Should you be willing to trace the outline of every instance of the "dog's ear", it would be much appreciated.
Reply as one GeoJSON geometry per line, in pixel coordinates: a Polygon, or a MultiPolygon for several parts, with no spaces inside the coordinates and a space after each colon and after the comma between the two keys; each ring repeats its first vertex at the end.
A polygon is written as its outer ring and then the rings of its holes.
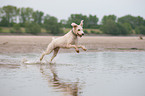
{"type": "Polygon", "coordinates": [[[80,26],[84,27],[83,26],[83,21],[85,20],[81,20],[80,26]]]}
{"type": "Polygon", "coordinates": [[[75,27],[79,26],[75,23],[72,23],[71,26],[75,27]]]}

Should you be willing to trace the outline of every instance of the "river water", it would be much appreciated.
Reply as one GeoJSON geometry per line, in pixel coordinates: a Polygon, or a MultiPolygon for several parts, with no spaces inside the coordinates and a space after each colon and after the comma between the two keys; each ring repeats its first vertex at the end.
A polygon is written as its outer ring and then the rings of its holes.
{"type": "Polygon", "coordinates": [[[35,53],[17,54],[0,54],[0,96],[145,96],[145,52],[92,52],[86,53],[59,53],[55,59],[54,58],[54,63],[51,64],[47,62],[52,54],[48,56],[45,56],[44,60],[40,63],[36,62],[39,58],[40,54],[35,53]]]}

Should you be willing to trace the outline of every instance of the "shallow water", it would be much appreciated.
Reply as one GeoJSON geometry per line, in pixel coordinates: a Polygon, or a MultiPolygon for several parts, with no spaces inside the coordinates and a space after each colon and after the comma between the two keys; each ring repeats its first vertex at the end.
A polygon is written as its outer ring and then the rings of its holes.
{"type": "Polygon", "coordinates": [[[33,64],[37,61],[40,54],[33,53],[25,54],[10,54],[6,55],[2,54],[0,56],[0,96],[41,96],[43,93],[43,96],[145,96],[145,52],[94,52],[90,53],[79,53],[81,54],[73,53],[61,53],[54,59],[54,63],[52,64],[47,63],[47,60],[50,59],[50,56],[46,56],[44,59],[44,64],[33,64]],[[22,63],[24,57],[31,63],[27,64],[22,63]]]}

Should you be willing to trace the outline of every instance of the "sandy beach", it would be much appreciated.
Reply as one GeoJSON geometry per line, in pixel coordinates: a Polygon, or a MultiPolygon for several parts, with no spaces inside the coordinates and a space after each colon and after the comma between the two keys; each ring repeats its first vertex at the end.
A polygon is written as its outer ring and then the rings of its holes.
{"type": "MultiPolygon", "coordinates": [[[[126,37],[108,36],[85,36],[81,38],[79,38],[79,44],[86,46],[88,52],[93,51],[145,51],[145,39],[143,40],[141,40],[137,37],[126,37]]],[[[0,53],[4,53],[2,54],[9,53],[40,53],[44,50],[46,49],[47,45],[51,42],[52,38],[53,37],[57,38],[58,36],[0,36],[0,53]]],[[[60,52],[75,52],[75,50],[73,49],[61,49],[60,52]]],[[[80,52],[83,52],[82,48],[81,50],[80,48],[80,52]]]]}

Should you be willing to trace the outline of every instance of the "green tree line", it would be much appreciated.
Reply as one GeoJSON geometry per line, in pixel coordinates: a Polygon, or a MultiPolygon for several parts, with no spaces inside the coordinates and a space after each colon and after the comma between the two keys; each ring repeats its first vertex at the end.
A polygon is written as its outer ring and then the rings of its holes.
{"type": "MultiPolygon", "coordinates": [[[[99,18],[95,15],[89,15],[89,16],[81,14],[71,14],[68,18],[67,20],[61,20],[59,21],[55,16],[51,16],[47,14],[45,15],[44,16],[44,12],[37,10],[36,11],[31,8],[27,7],[28,8],[18,8],[15,6],[9,5],[1,7],[0,10],[0,27],[8,27],[12,27],[11,32],[14,33],[20,33],[22,32],[21,28],[24,28],[26,33],[35,34],[41,33],[42,28],[43,29],[47,30],[45,31],[52,34],[59,34],[63,33],[63,28],[71,28],[71,23],[74,22],[78,24],[79,24],[81,20],[84,20],[84,28],[91,29],[98,29],[102,31],[101,33],[103,34],[118,35],[140,34],[144,34],[145,36],[145,19],[142,17],[138,16],[126,15],[119,18],[116,18],[118,17],[114,15],[110,15],[104,16],[100,22],[99,24],[99,18]]],[[[0,28],[0,32],[4,31],[2,29],[2,28],[0,28]]],[[[96,33],[98,32],[91,31],[91,33],[96,33]]],[[[86,29],[85,32],[87,33],[86,29]]]]}

